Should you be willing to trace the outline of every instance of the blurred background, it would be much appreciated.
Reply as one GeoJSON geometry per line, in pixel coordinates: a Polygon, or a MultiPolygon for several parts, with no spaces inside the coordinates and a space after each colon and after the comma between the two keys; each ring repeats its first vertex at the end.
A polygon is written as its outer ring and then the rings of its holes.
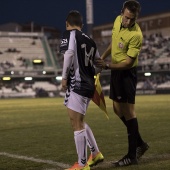
{"type": "MultiPolygon", "coordinates": [[[[65,20],[70,10],[77,10],[82,13],[84,20],[84,26],[83,31],[93,38],[97,44],[100,54],[102,54],[111,41],[111,33],[114,19],[119,15],[124,1],[108,0],[42,0],[0,0],[0,98],[33,97],[50,97],[63,96],[60,85],[63,61],[63,57],[59,51],[59,47],[62,33],[65,29],[65,20]]],[[[143,44],[141,52],[139,56],[138,75],[137,94],[165,94],[170,93],[170,1],[168,0],[160,1],[162,0],[139,0],[143,9],[137,21],[141,28],[144,36],[143,44]]],[[[109,91],[110,71],[103,71],[100,77],[104,93],[107,95],[109,91]]],[[[108,61],[111,59],[108,56],[108,61]]]]}

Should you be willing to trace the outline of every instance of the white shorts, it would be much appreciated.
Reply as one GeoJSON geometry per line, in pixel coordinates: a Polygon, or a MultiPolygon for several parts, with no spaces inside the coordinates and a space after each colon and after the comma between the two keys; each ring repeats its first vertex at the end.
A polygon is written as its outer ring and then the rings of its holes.
{"type": "Polygon", "coordinates": [[[90,101],[91,99],[92,98],[85,97],[78,94],[72,91],[68,92],[67,90],[65,97],[64,105],[68,108],[84,115],[85,115],[87,109],[90,101]]]}

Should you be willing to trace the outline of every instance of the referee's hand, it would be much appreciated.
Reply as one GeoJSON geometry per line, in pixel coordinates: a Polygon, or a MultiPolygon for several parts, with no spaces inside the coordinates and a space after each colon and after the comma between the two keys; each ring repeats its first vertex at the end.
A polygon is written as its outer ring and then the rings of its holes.
{"type": "Polygon", "coordinates": [[[96,60],[96,63],[95,63],[97,67],[104,68],[105,68],[106,64],[104,60],[102,59],[96,60]]]}

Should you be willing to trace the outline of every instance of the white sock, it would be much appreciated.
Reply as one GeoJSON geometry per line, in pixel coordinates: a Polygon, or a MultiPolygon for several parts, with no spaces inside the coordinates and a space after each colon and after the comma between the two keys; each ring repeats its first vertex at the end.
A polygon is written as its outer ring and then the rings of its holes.
{"type": "Polygon", "coordinates": [[[92,131],[90,127],[85,123],[85,127],[87,136],[87,143],[90,149],[92,156],[94,156],[99,152],[99,148],[98,147],[95,139],[92,131]]]}
{"type": "Polygon", "coordinates": [[[74,131],[74,138],[77,151],[78,157],[78,162],[80,166],[85,166],[87,162],[87,141],[86,137],[87,139],[86,130],[84,129],[79,131],[74,131]]]}

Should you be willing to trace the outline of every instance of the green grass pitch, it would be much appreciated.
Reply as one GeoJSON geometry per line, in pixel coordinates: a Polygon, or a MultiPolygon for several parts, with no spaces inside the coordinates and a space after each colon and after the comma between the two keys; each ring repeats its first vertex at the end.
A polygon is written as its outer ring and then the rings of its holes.
{"type": "MultiPolygon", "coordinates": [[[[77,159],[73,137],[73,133],[66,110],[65,106],[63,106],[63,98],[36,98],[34,99],[1,99],[0,102],[0,170],[55,170],[62,169],[56,165],[48,163],[16,158],[3,155],[3,153],[34,158],[36,159],[49,160],[60,163],[72,165],[77,159]]],[[[140,132],[143,138],[147,141],[150,146],[150,148],[142,158],[137,166],[133,166],[118,168],[120,170],[124,169],[125,170],[170,170],[170,95],[145,95],[136,97],[136,110],[138,118],[140,132]]],[[[119,159],[127,153],[127,137],[126,130],[121,121],[114,114],[112,110],[112,102],[107,96],[106,98],[107,110],[110,118],[108,121],[103,112],[92,102],[91,102],[86,115],[86,121],[90,126],[93,131],[99,147],[105,158],[104,162],[98,166],[90,169],[105,170],[117,169],[115,168],[109,168],[110,162],[119,159]]]]}

